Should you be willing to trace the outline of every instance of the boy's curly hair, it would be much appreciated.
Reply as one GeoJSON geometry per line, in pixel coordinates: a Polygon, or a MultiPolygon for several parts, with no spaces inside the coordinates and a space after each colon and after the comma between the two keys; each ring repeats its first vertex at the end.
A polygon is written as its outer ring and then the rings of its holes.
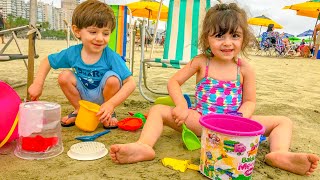
{"type": "Polygon", "coordinates": [[[99,28],[107,27],[111,29],[112,32],[116,26],[116,22],[113,10],[106,4],[97,0],[88,0],[83,2],[77,6],[73,13],[72,20],[72,25],[78,26],[76,27],[80,29],[85,28],[91,26],[95,26],[99,28]]]}
{"type": "Polygon", "coordinates": [[[254,41],[255,38],[247,22],[247,16],[245,11],[237,6],[234,2],[229,4],[218,4],[210,8],[206,14],[203,23],[202,30],[199,41],[199,45],[201,50],[204,55],[213,56],[212,52],[208,55],[208,50],[209,46],[208,37],[214,35],[218,33],[223,35],[229,32],[231,34],[236,32],[238,27],[241,27],[243,31],[243,41],[241,51],[247,57],[246,48],[250,41],[254,41]]]}

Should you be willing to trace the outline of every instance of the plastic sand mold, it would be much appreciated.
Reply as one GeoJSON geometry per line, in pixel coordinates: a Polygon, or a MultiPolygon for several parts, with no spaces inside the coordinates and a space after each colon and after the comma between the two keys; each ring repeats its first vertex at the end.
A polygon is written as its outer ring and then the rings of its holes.
{"type": "Polygon", "coordinates": [[[193,163],[192,165],[190,160],[181,160],[170,158],[163,158],[162,160],[162,164],[167,167],[171,167],[172,169],[177,170],[181,172],[185,172],[187,170],[185,169],[190,169],[194,170],[199,171],[199,166],[194,164],[193,163]]]}
{"type": "Polygon", "coordinates": [[[141,118],[131,117],[127,117],[129,118],[126,118],[122,120],[117,123],[119,128],[124,129],[122,130],[133,131],[138,130],[141,126],[142,128],[143,122],[141,118]]]}
{"type": "Polygon", "coordinates": [[[71,146],[70,149],[67,153],[68,156],[73,159],[80,160],[93,160],[101,158],[107,155],[108,153],[108,151],[103,143],[97,142],[81,142],[71,146]]]}
{"type": "Polygon", "coordinates": [[[38,135],[34,137],[22,137],[22,149],[26,151],[35,152],[44,152],[48,150],[50,148],[54,146],[58,143],[58,137],[52,137],[46,138],[39,135],[38,135]]]}

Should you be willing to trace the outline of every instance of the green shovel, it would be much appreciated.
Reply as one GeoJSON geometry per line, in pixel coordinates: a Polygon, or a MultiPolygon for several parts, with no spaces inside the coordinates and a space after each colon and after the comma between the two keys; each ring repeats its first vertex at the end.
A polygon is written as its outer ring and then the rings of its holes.
{"type": "Polygon", "coordinates": [[[188,150],[196,150],[201,148],[201,143],[196,134],[194,134],[191,130],[187,128],[185,124],[182,124],[183,131],[182,132],[182,138],[184,143],[188,150]]]}

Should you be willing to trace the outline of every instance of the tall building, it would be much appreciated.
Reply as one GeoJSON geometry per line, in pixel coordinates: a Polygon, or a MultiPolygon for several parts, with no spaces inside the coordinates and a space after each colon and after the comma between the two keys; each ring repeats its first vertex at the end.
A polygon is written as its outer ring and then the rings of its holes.
{"type": "Polygon", "coordinates": [[[80,0],[61,0],[61,8],[65,14],[64,13],[63,20],[64,20],[70,24],[71,24],[73,11],[80,2],[80,0]]]}
{"type": "Polygon", "coordinates": [[[2,7],[3,13],[4,18],[6,18],[8,14],[12,14],[12,4],[11,0],[0,0],[0,7],[2,7]]]}

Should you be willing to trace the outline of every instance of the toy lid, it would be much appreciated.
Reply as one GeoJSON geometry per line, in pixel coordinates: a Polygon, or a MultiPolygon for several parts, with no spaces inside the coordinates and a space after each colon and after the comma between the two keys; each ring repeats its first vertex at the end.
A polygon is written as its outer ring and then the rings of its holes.
{"type": "Polygon", "coordinates": [[[108,154],[108,150],[106,149],[104,144],[99,142],[81,142],[71,146],[69,151],[67,153],[68,156],[73,159],[80,160],[93,160],[101,158],[108,154]]]}

